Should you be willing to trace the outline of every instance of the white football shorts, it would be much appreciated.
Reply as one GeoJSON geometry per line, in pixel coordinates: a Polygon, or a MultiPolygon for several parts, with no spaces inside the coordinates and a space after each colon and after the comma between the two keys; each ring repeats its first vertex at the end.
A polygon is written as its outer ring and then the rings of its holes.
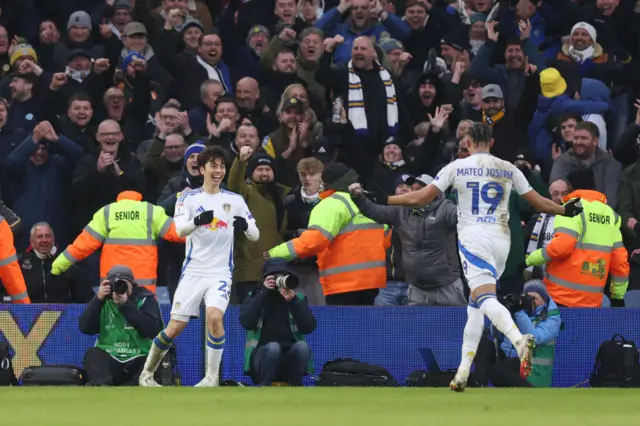
{"type": "Polygon", "coordinates": [[[171,313],[171,318],[180,321],[188,322],[191,316],[199,317],[201,301],[204,301],[205,307],[214,307],[226,312],[231,294],[231,288],[232,282],[230,276],[209,277],[193,276],[184,273],[181,277],[174,295],[171,313]]]}
{"type": "Polygon", "coordinates": [[[506,236],[502,235],[498,236],[475,231],[472,235],[465,235],[459,234],[458,247],[464,275],[472,292],[480,286],[490,284],[496,284],[498,279],[505,270],[506,263],[510,250],[510,236],[506,236]]]}

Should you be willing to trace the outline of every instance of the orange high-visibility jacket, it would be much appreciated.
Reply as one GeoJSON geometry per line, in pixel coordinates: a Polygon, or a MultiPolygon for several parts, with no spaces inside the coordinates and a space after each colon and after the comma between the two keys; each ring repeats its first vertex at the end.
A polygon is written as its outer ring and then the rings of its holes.
{"type": "Polygon", "coordinates": [[[0,279],[13,303],[24,304],[30,304],[31,302],[27,292],[26,286],[22,272],[18,263],[14,243],[13,233],[4,217],[0,216],[0,279]]]}
{"type": "Polygon", "coordinates": [[[325,296],[335,294],[386,287],[386,257],[385,248],[390,240],[385,237],[385,225],[380,225],[363,215],[347,193],[328,191],[321,194],[322,201],[314,207],[311,213],[307,229],[301,236],[273,248],[269,252],[270,256],[289,260],[317,255],[320,280],[325,296]]]}
{"type": "Polygon", "coordinates": [[[146,288],[155,294],[156,286],[158,254],[156,241],[159,237],[169,241],[184,243],[185,239],[178,236],[172,218],[168,217],[162,208],[141,200],[143,195],[133,191],[124,191],[118,195],[117,201],[98,210],[91,221],[76,239],[52,264],[52,274],[59,275],[75,263],[85,259],[102,246],[100,262],[100,276],[103,280],[111,268],[117,265],[128,266],[132,271],[137,284],[146,288]]]}
{"type": "Polygon", "coordinates": [[[601,192],[586,190],[577,190],[565,197],[564,201],[574,198],[580,197],[583,210],[581,214],[572,218],[557,215],[554,221],[554,237],[546,247],[535,251],[527,259],[527,266],[538,266],[548,262],[544,280],[549,294],[556,303],[569,307],[602,307],[604,290],[609,276],[611,277],[611,298],[616,299],[623,299],[628,286],[629,265],[627,252],[623,244],[620,230],[621,222],[620,216],[607,204],[606,197],[601,192]]]}

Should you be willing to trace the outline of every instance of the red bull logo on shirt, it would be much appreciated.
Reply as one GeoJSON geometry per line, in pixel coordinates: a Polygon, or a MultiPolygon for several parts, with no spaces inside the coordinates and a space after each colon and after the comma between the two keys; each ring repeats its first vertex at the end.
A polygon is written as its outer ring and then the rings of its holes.
{"type": "Polygon", "coordinates": [[[205,227],[209,229],[209,230],[216,231],[219,229],[229,229],[228,223],[215,217],[214,217],[213,221],[208,225],[205,227]]]}

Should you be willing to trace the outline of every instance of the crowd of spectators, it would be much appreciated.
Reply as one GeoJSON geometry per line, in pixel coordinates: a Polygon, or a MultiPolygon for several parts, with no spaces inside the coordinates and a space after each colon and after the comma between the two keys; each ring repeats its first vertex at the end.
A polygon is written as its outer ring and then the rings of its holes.
{"type": "MultiPolygon", "coordinates": [[[[493,128],[493,155],[516,164],[536,190],[558,199],[569,192],[566,175],[578,169],[592,169],[596,188],[622,217],[622,229],[631,264],[631,289],[640,288],[640,168],[637,164],[640,135],[639,25],[640,9],[630,0],[25,0],[7,0],[0,7],[0,137],[1,199],[16,214],[15,243],[31,302],[88,302],[98,281],[98,253],[56,278],[49,277],[52,260],[71,243],[100,208],[115,201],[120,191],[135,190],[172,216],[177,194],[202,185],[195,158],[208,145],[221,145],[229,156],[225,187],[244,196],[261,232],[256,243],[239,236],[236,244],[233,301],[240,303],[261,280],[265,252],[302,233],[323,191],[354,170],[366,190],[394,194],[426,186],[445,164],[470,154],[464,142],[465,129],[473,120],[486,122],[493,128]],[[579,127],[584,120],[596,126],[579,127]]],[[[408,227],[394,234],[386,257],[388,290],[375,300],[380,304],[465,304],[455,244],[455,212],[450,199],[391,218],[361,200],[359,207],[389,223],[408,227]],[[429,225],[434,213],[440,225],[429,225]],[[413,215],[423,218],[406,226],[413,215]]],[[[524,281],[520,269],[531,242],[536,217],[515,192],[510,199],[512,247],[507,267],[501,279],[501,292],[520,292],[524,281]]],[[[184,245],[161,241],[158,286],[176,287],[184,255],[184,245]]],[[[312,305],[325,304],[315,256],[291,262],[312,305]]]]}

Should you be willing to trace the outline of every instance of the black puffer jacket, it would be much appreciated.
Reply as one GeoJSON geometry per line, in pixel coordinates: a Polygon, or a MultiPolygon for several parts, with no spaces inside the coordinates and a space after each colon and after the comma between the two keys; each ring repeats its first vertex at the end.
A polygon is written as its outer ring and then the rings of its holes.
{"type": "Polygon", "coordinates": [[[51,276],[51,266],[53,262],[58,255],[48,259],[40,259],[30,247],[26,252],[21,255],[19,259],[19,263],[24,277],[28,293],[32,303],[87,303],[93,298],[94,294],[91,283],[88,276],[80,266],[74,265],[59,276],[51,276]]]}

